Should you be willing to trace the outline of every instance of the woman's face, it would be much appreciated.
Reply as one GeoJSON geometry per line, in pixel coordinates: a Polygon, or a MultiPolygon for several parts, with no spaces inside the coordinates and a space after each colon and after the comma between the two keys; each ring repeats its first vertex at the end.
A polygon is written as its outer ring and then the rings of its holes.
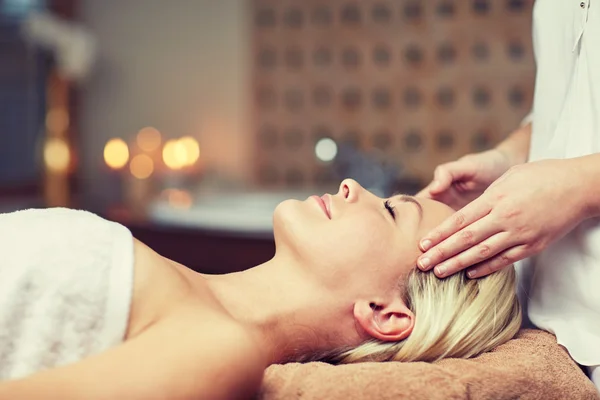
{"type": "Polygon", "coordinates": [[[414,269],[419,253],[418,242],[421,237],[454,212],[450,207],[432,200],[399,195],[386,199],[379,198],[363,188],[354,180],[346,179],[341,184],[338,192],[334,195],[314,196],[304,201],[290,200],[283,202],[276,208],[274,216],[274,227],[277,255],[289,256],[329,289],[362,293],[366,291],[381,293],[395,288],[399,278],[414,269]]]}

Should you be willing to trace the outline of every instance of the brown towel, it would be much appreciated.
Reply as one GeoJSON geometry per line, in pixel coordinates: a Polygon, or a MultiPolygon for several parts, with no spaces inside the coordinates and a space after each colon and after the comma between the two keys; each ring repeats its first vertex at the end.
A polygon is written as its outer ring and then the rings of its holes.
{"type": "Polygon", "coordinates": [[[367,363],[335,366],[321,363],[274,365],[267,369],[258,400],[316,399],[338,400],[355,399],[433,399],[487,400],[502,399],[600,399],[600,395],[590,381],[562,347],[557,344],[554,336],[543,331],[527,329],[520,332],[516,338],[490,352],[473,359],[448,359],[432,364],[420,362],[414,363],[367,363]]]}

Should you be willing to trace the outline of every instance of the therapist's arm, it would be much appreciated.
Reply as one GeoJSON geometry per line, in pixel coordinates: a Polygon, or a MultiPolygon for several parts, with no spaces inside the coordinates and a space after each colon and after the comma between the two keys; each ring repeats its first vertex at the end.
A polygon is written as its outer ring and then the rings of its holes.
{"type": "Polygon", "coordinates": [[[513,166],[527,162],[530,146],[532,127],[532,123],[528,122],[511,133],[506,139],[496,146],[496,149],[504,153],[508,159],[511,166],[513,166]]]}
{"type": "Polygon", "coordinates": [[[600,153],[579,157],[568,160],[568,162],[573,164],[577,173],[582,178],[577,180],[580,182],[580,189],[575,193],[571,195],[578,197],[584,209],[584,214],[586,218],[600,217],[600,153]]]}
{"type": "Polygon", "coordinates": [[[423,270],[435,267],[436,276],[444,277],[469,267],[468,277],[476,278],[494,272],[524,258],[537,254],[562,237],[584,220],[600,216],[600,153],[569,159],[553,159],[531,162],[514,167],[499,179],[478,198],[450,217],[422,239],[421,247],[425,252],[420,258],[418,264],[423,270]]]}

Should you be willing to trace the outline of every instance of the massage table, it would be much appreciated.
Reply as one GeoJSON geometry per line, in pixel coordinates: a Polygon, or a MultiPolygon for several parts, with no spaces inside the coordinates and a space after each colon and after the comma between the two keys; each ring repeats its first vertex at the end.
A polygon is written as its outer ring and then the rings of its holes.
{"type": "Polygon", "coordinates": [[[557,344],[554,336],[541,330],[522,329],[514,339],[489,352],[472,359],[447,359],[434,363],[417,362],[411,363],[392,362],[380,363],[363,363],[347,365],[332,365],[316,362],[304,364],[294,363],[282,365],[274,365],[268,368],[257,400],[322,400],[339,400],[362,399],[372,400],[424,399],[489,400],[498,399],[545,400],[600,399],[600,394],[582,370],[569,356],[565,349],[557,344]]]}

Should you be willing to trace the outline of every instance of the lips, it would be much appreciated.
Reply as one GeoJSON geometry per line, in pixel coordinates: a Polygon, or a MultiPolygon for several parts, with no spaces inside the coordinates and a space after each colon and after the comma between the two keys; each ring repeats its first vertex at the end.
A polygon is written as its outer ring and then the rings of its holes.
{"type": "Polygon", "coordinates": [[[331,199],[329,194],[324,194],[321,198],[323,201],[324,202],[328,217],[331,219],[331,199]]]}
{"type": "Polygon", "coordinates": [[[329,206],[329,200],[326,195],[319,197],[315,195],[314,195],[312,196],[311,196],[317,203],[321,208],[328,218],[329,219],[331,219],[331,216],[329,206]]]}

